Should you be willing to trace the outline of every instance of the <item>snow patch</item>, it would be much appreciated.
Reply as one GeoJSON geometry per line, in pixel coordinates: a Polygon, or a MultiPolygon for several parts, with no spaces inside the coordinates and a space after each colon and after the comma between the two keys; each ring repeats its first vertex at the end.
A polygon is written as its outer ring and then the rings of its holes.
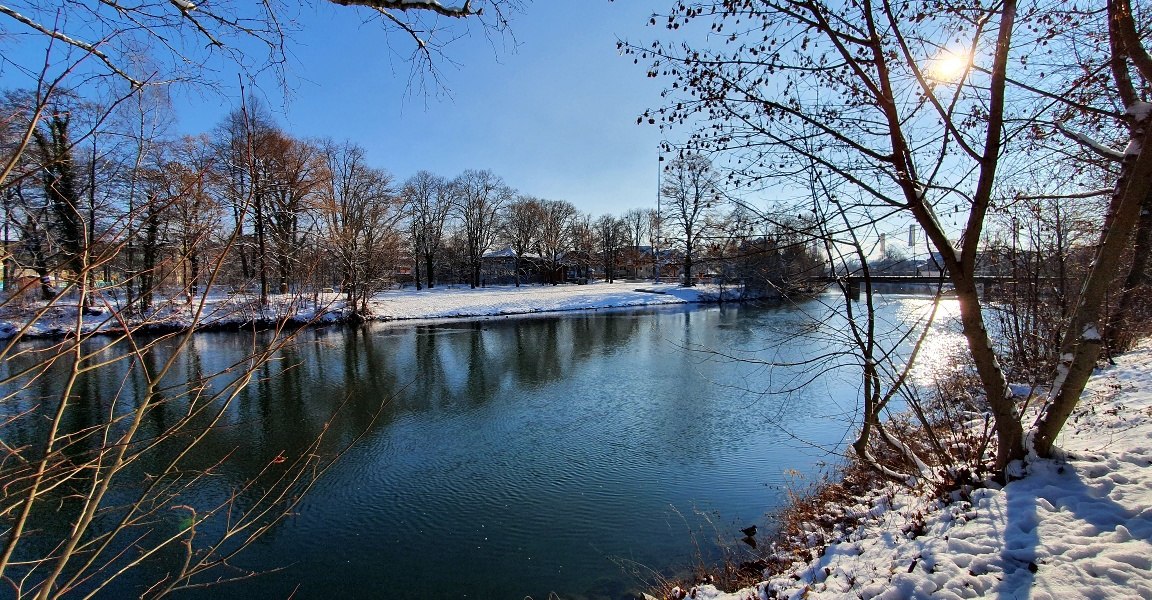
{"type": "Polygon", "coordinates": [[[1152,103],[1137,101],[1125,109],[1125,114],[1134,118],[1138,122],[1142,122],[1148,119],[1152,114],[1152,103]]]}
{"type": "Polygon", "coordinates": [[[1030,459],[1026,476],[1001,487],[978,488],[949,502],[926,500],[907,492],[877,491],[878,495],[894,494],[891,502],[876,502],[859,528],[832,543],[819,558],[794,564],[791,571],[735,593],[722,593],[708,586],[700,587],[702,597],[718,600],[744,600],[751,598],[827,599],[852,598],[1152,598],[1152,401],[1152,342],[1146,341],[1091,380],[1079,407],[1069,420],[1062,438],[1064,455],[1055,460],[1030,459]]]}
{"type": "MultiPolygon", "coordinates": [[[[447,286],[424,290],[404,289],[377,293],[368,303],[368,311],[377,320],[427,320],[451,318],[476,318],[535,313],[665,305],[739,300],[742,294],[740,287],[708,285],[684,288],[675,284],[644,282],[599,282],[590,284],[494,286],[473,289],[462,286],[447,286]]],[[[193,314],[201,299],[197,297],[191,305],[183,298],[159,299],[147,320],[154,326],[171,329],[188,328],[195,322],[198,327],[217,328],[283,320],[299,323],[332,323],[347,317],[350,312],[343,295],[337,292],[299,295],[271,295],[269,305],[261,308],[256,296],[248,292],[229,293],[214,291],[203,299],[202,317],[194,319],[193,314]]],[[[23,328],[28,337],[62,335],[75,329],[78,309],[74,302],[57,301],[46,310],[43,301],[18,310],[10,306],[0,313],[0,339],[12,338],[23,328]],[[30,325],[26,321],[40,308],[46,311],[30,325]]],[[[114,317],[115,299],[108,299],[109,310],[104,315],[84,317],[81,332],[114,331],[122,324],[114,317]]]]}

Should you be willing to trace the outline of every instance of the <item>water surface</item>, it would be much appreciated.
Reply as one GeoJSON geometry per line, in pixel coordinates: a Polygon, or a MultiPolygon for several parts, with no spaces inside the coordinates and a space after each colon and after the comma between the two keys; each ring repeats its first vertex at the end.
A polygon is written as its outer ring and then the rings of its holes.
{"type": "MultiPolygon", "coordinates": [[[[835,315],[813,302],[800,308],[698,307],[574,313],[555,316],[414,325],[377,324],[309,331],[258,372],[259,377],[237,397],[204,448],[205,456],[233,455],[199,493],[216,498],[255,476],[278,456],[298,456],[323,432],[329,452],[363,436],[305,498],[295,516],[275,526],[233,563],[252,572],[286,568],[198,595],[221,597],[368,598],[386,597],[463,598],[623,598],[654,573],[668,574],[719,555],[718,547],[741,548],[739,529],[754,523],[769,529],[769,513],[785,501],[788,485],[803,485],[843,451],[857,403],[857,374],[829,366],[850,363],[835,315]],[[762,362],[801,363],[822,355],[828,360],[811,365],[767,367],[762,362]]],[[[268,334],[197,334],[192,349],[181,358],[174,379],[216,372],[240,360],[268,334]]],[[[101,403],[129,374],[111,369],[84,382],[95,420],[101,403]]],[[[907,299],[890,302],[884,309],[892,320],[924,303],[907,299]]],[[[153,416],[157,428],[180,417],[177,403],[153,416]]]]}

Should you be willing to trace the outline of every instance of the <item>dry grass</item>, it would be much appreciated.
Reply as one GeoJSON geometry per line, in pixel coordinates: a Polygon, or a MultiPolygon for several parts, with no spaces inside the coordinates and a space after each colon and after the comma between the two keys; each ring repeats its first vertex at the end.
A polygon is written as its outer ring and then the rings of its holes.
{"type": "MultiPolygon", "coordinates": [[[[705,562],[698,548],[698,559],[689,574],[677,578],[651,577],[648,594],[661,600],[677,600],[690,596],[694,586],[707,583],[729,592],[750,587],[760,582],[793,571],[797,563],[805,563],[824,554],[827,545],[850,535],[859,527],[866,515],[848,509],[891,488],[889,481],[854,455],[846,458],[836,470],[816,480],[808,481],[796,474],[789,488],[787,505],[773,515],[775,531],[762,532],[757,549],[720,544],[724,557],[721,562],[705,562]]],[[[987,472],[986,466],[994,450],[990,431],[979,423],[983,412],[979,400],[978,386],[969,373],[961,368],[939,382],[922,404],[926,418],[932,423],[930,431],[945,452],[936,452],[924,427],[909,414],[889,419],[885,426],[923,459],[931,457],[932,481],[922,480],[920,490],[927,496],[941,498],[964,496],[980,485],[987,472]]],[[[915,471],[904,456],[876,440],[871,449],[872,457],[889,469],[905,473],[915,471]]],[[[914,523],[906,534],[914,536],[918,534],[914,523]]]]}

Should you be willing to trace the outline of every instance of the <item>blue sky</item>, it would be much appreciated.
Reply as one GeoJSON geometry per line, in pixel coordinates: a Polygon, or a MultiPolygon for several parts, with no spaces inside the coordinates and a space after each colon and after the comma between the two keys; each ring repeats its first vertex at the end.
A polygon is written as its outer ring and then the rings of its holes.
{"type": "MultiPolygon", "coordinates": [[[[363,23],[358,11],[325,3],[300,10],[300,30],[292,36],[288,74],[289,94],[286,103],[273,79],[259,83],[261,92],[285,129],[299,137],[327,136],[352,140],[366,147],[372,164],[389,170],[401,181],[422,168],[451,178],[468,168],[493,170],[521,192],[546,198],[568,200],[587,213],[621,215],[626,209],[655,207],[658,141],[664,137],[655,126],[635,124],[638,114],[660,102],[658,81],[645,78],[645,67],[617,54],[616,39],[651,40],[665,30],[645,25],[652,13],[666,8],[669,0],[536,0],[513,19],[514,48],[490,40],[477,28],[448,48],[448,58],[458,64],[438,64],[450,97],[425,96],[409,88],[410,65],[403,59],[411,48],[410,41],[397,34],[385,35],[377,23],[363,23]]],[[[217,95],[184,95],[175,98],[182,131],[208,131],[232,108],[217,95]]],[[[234,75],[221,83],[230,88],[234,75]]]]}

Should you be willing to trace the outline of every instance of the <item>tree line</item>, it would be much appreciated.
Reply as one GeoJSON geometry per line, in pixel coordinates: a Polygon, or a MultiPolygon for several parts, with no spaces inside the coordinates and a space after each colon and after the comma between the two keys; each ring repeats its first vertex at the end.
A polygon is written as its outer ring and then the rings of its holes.
{"type": "Polygon", "coordinates": [[[369,162],[364,148],[351,141],[298,138],[283,130],[259,102],[248,100],[204,135],[171,135],[171,113],[162,95],[144,91],[109,109],[68,93],[40,102],[41,122],[28,128],[28,119],[38,111],[37,98],[32,93],[10,92],[4,98],[6,156],[18,165],[4,192],[4,280],[10,292],[50,299],[68,284],[102,292],[129,314],[144,315],[154,308],[159,293],[191,300],[211,285],[252,293],[266,306],[273,294],[314,294],[327,289],[343,291],[355,315],[367,316],[370,296],[397,283],[429,288],[444,284],[557,283],[572,280],[663,277],[693,285],[703,261],[709,278],[743,282],[771,267],[772,276],[757,279],[778,288],[818,264],[817,252],[794,235],[795,227],[754,221],[742,207],[729,204],[709,160],[697,154],[669,161],[661,190],[661,209],[631,209],[620,216],[587,214],[568,201],[545,199],[517,191],[493,171],[469,169],[452,178],[422,170],[403,181],[369,162]],[[485,255],[500,250],[508,265],[501,280],[489,280],[484,271],[485,255]],[[31,131],[33,142],[15,157],[21,131],[31,131]]]}

